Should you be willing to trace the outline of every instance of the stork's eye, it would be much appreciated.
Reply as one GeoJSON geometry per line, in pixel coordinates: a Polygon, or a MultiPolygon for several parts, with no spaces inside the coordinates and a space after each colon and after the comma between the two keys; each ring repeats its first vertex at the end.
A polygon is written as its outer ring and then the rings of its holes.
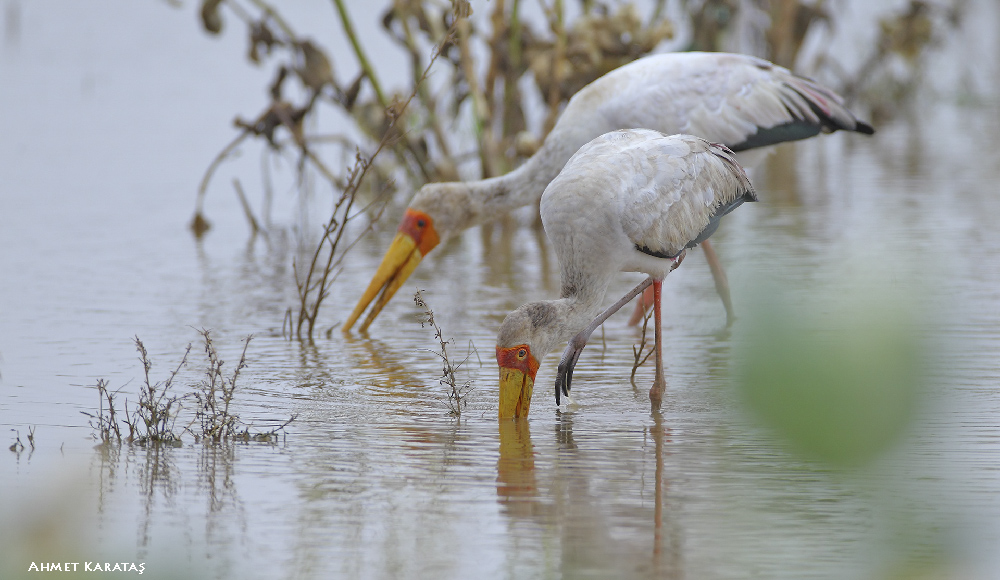
{"type": "Polygon", "coordinates": [[[417,222],[417,226],[422,229],[423,228],[426,226],[426,221],[423,219],[419,219],[417,222]]]}
{"type": "Polygon", "coordinates": [[[527,353],[526,349],[521,348],[523,349],[519,349],[517,353],[517,357],[519,360],[523,360],[527,355],[527,353]]]}

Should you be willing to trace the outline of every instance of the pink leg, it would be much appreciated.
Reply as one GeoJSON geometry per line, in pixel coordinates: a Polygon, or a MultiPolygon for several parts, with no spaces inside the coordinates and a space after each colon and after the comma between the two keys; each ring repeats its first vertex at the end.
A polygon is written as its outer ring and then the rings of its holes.
{"type": "Polygon", "coordinates": [[[706,259],[710,268],[717,292],[723,302],[727,315],[726,328],[731,327],[735,320],[735,314],[733,309],[727,277],[715,251],[709,240],[706,240],[701,243],[701,247],[705,254],[706,259]]]}
{"type": "Polygon", "coordinates": [[[654,280],[652,284],[653,292],[653,303],[655,328],[654,333],[655,347],[655,361],[656,365],[654,381],[649,393],[652,411],[658,411],[662,401],[662,396],[665,389],[665,381],[663,371],[661,329],[661,292],[662,280],[654,280]]]}

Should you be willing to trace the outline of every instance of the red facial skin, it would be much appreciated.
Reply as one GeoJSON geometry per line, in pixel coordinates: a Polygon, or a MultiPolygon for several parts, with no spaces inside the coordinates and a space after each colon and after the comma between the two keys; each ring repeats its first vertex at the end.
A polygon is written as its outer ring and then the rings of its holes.
{"type": "Polygon", "coordinates": [[[512,347],[504,348],[496,347],[496,356],[499,367],[517,370],[522,372],[533,380],[540,365],[538,361],[532,356],[528,345],[520,345],[512,347]]]}
{"type": "Polygon", "coordinates": [[[408,208],[405,212],[403,219],[397,231],[407,235],[413,239],[422,256],[426,256],[439,242],[439,237],[433,226],[433,220],[429,215],[421,211],[408,208]]]}

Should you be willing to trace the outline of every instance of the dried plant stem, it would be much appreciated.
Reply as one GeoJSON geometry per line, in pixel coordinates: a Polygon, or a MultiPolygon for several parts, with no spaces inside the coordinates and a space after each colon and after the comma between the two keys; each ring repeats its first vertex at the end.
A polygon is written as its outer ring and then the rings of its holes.
{"type": "Polygon", "coordinates": [[[659,22],[663,16],[664,12],[666,9],[667,0],[655,0],[655,4],[653,12],[649,21],[652,24],[659,22]]]}
{"type": "MultiPolygon", "coordinates": [[[[184,429],[193,434],[195,439],[216,443],[224,441],[272,441],[276,434],[296,419],[296,414],[270,431],[252,433],[231,410],[236,391],[236,384],[241,372],[247,365],[246,352],[252,336],[246,337],[240,359],[230,376],[225,376],[222,371],[224,363],[215,348],[209,330],[198,331],[203,336],[208,366],[205,379],[197,385],[197,390],[181,396],[173,396],[171,387],[180,369],[186,364],[191,348],[189,343],[181,361],[165,381],[154,383],[150,377],[152,363],[142,342],[136,337],[135,342],[143,367],[144,381],[140,391],[140,402],[130,412],[127,399],[123,408],[125,419],[119,421],[115,398],[118,392],[111,392],[103,378],[98,380],[99,407],[97,414],[83,413],[91,418],[91,424],[102,443],[121,443],[123,439],[120,424],[124,422],[130,433],[124,438],[127,442],[142,445],[157,444],[180,445],[181,437],[174,427],[181,412],[180,401],[191,396],[198,401],[198,408],[193,419],[184,429]],[[192,430],[191,425],[200,421],[201,431],[192,430]]],[[[34,428],[30,428],[28,439],[34,449],[34,428]]]]}
{"type": "Polygon", "coordinates": [[[172,384],[177,374],[186,362],[192,345],[187,347],[181,361],[165,381],[154,383],[150,380],[149,372],[152,366],[146,349],[137,335],[134,339],[144,370],[144,386],[140,393],[139,405],[135,415],[137,420],[144,421],[145,432],[141,437],[140,443],[147,441],[171,443],[179,441],[179,437],[174,433],[173,429],[177,416],[177,411],[174,406],[179,404],[182,397],[169,395],[172,384]]]}
{"type": "Polygon", "coordinates": [[[248,135],[250,131],[244,130],[217,154],[207,169],[199,185],[196,202],[195,220],[203,219],[204,200],[206,195],[208,185],[214,173],[222,162],[233,154],[238,146],[248,135]]]}
{"type": "MultiPolygon", "coordinates": [[[[390,115],[390,123],[374,152],[365,157],[358,153],[343,192],[335,205],[330,218],[324,226],[320,241],[314,251],[304,279],[299,278],[298,269],[293,266],[299,299],[299,310],[295,328],[296,339],[312,338],[321,305],[328,294],[339,259],[335,259],[337,249],[344,234],[346,222],[352,218],[351,213],[359,188],[376,158],[383,149],[393,143],[396,125],[408,105],[416,95],[419,87],[425,80],[443,47],[451,38],[450,32],[434,52],[417,85],[404,102],[396,105],[387,111],[390,115]],[[321,263],[324,248],[327,252],[325,264],[321,263]]],[[[347,248],[354,247],[354,241],[347,248]]]]}
{"type": "Polygon", "coordinates": [[[418,89],[418,95],[427,115],[427,122],[438,146],[445,163],[449,167],[443,173],[450,179],[459,179],[451,159],[450,147],[441,123],[441,119],[437,114],[437,102],[425,83],[421,82],[425,68],[422,62],[421,52],[413,35],[408,19],[403,18],[401,23],[404,31],[404,38],[407,48],[411,55],[413,83],[418,89]]]}
{"type": "MultiPolygon", "coordinates": [[[[453,366],[446,347],[452,341],[443,339],[443,331],[435,320],[433,311],[424,299],[421,291],[417,290],[414,296],[414,303],[423,310],[426,318],[421,321],[421,327],[428,323],[435,332],[435,338],[439,341],[440,352],[432,351],[442,360],[442,376],[439,380],[439,383],[448,387],[448,406],[451,414],[460,417],[464,408],[467,404],[467,396],[472,389],[472,385],[470,381],[459,387],[456,377],[456,372],[468,358],[453,366]]],[[[470,350],[474,351],[475,347],[471,346],[470,350]]]]}
{"type": "Polygon", "coordinates": [[[121,434],[114,405],[114,394],[109,391],[107,387],[107,381],[103,379],[98,379],[96,386],[98,390],[99,405],[97,415],[83,411],[80,412],[90,418],[90,425],[96,431],[98,438],[104,443],[109,443],[113,435],[118,443],[121,441],[121,434]],[[107,399],[110,414],[106,417],[104,406],[105,399],[107,399]]]}
{"type": "MultiPolygon", "coordinates": [[[[355,32],[353,24],[342,0],[333,0],[339,14],[343,28],[351,44],[362,71],[371,84],[379,104],[387,111],[397,105],[387,99],[382,89],[377,76],[366,55],[355,32]]],[[[404,138],[398,141],[411,155],[425,180],[430,179],[431,173],[422,153],[416,150],[408,140],[404,138]]],[[[391,145],[400,159],[404,159],[403,152],[397,145],[397,139],[391,139],[391,145]]],[[[390,118],[402,116],[402,109],[389,113],[390,118]]],[[[386,130],[387,135],[396,125],[395,118],[390,122],[390,128],[386,130]]],[[[412,94],[407,100],[408,104],[413,97],[412,94]]],[[[416,85],[419,89],[420,82],[416,85]]]]}
{"type": "Polygon", "coordinates": [[[491,129],[494,122],[499,119],[496,100],[496,90],[503,52],[498,50],[501,41],[506,32],[505,17],[505,0],[496,0],[491,19],[493,23],[493,36],[491,40],[491,47],[489,63],[484,84],[484,91],[486,118],[491,124],[491,129]]]}
{"type": "Polygon", "coordinates": [[[201,436],[216,442],[226,439],[232,439],[238,437],[237,428],[240,418],[230,412],[230,406],[235,394],[237,380],[242,369],[246,367],[246,354],[252,335],[245,338],[241,357],[232,374],[227,380],[222,371],[224,363],[220,358],[212,340],[209,330],[203,329],[198,332],[202,335],[209,364],[206,373],[206,378],[201,384],[200,392],[196,393],[200,407],[198,415],[201,421],[201,436]]]}
{"type": "Polygon", "coordinates": [[[340,219],[342,206],[346,205],[343,212],[344,217],[349,214],[355,200],[358,188],[374,159],[386,144],[387,134],[374,153],[367,158],[363,158],[359,153],[349,178],[347,187],[335,206],[330,219],[324,226],[323,234],[314,252],[304,281],[300,282],[296,275],[296,283],[300,300],[299,314],[296,329],[296,337],[302,339],[303,324],[307,325],[307,337],[312,337],[320,306],[327,296],[333,270],[332,266],[337,247],[345,231],[340,219]],[[323,250],[329,246],[326,262],[323,266],[322,273],[318,271],[323,250]]]}
{"type": "Polygon", "coordinates": [[[638,368],[648,360],[655,350],[655,345],[651,346],[649,351],[643,354],[646,346],[647,338],[647,332],[648,324],[654,310],[651,309],[645,314],[642,327],[640,343],[637,345],[633,345],[634,362],[630,376],[630,382],[633,387],[637,388],[635,381],[635,376],[638,368]]]}
{"type": "Polygon", "coordinates": [[[289,25],[272,6],[263,0],[249,0],[250,3],[254,5],[259,9],[273,22],[277,25],[289,39],[298,37],[289,25]]]}
{"type": "Polygon", "coordinates": [[[233,185],[252,231],[255,236],[262,231],[256,219],[253,214],[252,210],[241,185],[238,179],[233,179],[233,185]]]}

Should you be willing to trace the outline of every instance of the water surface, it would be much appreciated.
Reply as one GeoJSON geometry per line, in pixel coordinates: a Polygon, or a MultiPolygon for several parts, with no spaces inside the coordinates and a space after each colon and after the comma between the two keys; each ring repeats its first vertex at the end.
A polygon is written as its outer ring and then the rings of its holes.
{"type": "MultiPolygon", "coordinates": [[[[836,281],[834,264],[858,255],[884,256],[904,281],[889,291],[919,290],[922,309],[941,344],[919,417],[898,443],[871,463],[846,469],[801,456],[746,410],[729,377],[739,334],[719,334],[725,318],[705,264],[696,250],[665,284],[667,391],[661,415],[650,415],[646,395],[653,369],[640,369],[636,389],[628,381],[637,334],[616,316],[587,349],[576,375],[573,404],[557,409],[551,393],[555,354],[541,366],[530,422],[497,424],[493,336],[504,314],[522,303],[557,294],[555,255],[527,219],[467,233],[429,257],[365,337],[324,332],[344,318],[382,256],[400,209],[352,255],[325,308],[315,343],[288,341],[281,334],[283,312],[296,302],[290,260],[305,233],[301,207],[326,208],[326,191],[305,202],[294,192],[279,192],[269,239],[251,238],[227,182],[238,174],[253,200],[260,200],[255,153],[225,167],[209,197],[210,234],[199,242],[186,230],[198,181],[209,160],[232,136],[230,121],[237,112],[247,118],[265,103],[266,72],[243,65],[244,40],[235,33],[211,40],[198,33],[190,7],[6,3],[20,6],[20,32],[0,52],[0,106],[6,120],[0,151],[0,417],[5,447],[35,429],[35,447],[0,456],[3,573],[24,573],[34,561],[144,562],[154,577],[363,578],[427,577],[848,578],[998,576],[1000,359],[1000,237],[997,233],[1000,132],[995,35],[1000,13],[989,1],[973,2],[966,35],[946,39],[917,107],[882,126],[874,139],[836,134],[783,148],[752,175],[763,203],[739,208],[715,237],[741,314],[751,307],[749,287],[762,276],[782,282],[796,301],[836,281]],[[179,376],[180,389],[197,381],[204,365],[196,330],[209,327],[230,366],[247,334],[254,335],[235,410],[260,429],[297,415],[276,443],[212,447],[186,440],[181,448],[96,450],[85,415],[97,406],[96,380],[103,377],[133,401],[143,374],[132,341],[137,334],[151,352],[154,379],[163,380],[193,341],[192,362],[179,376]],[[475,386],[461,420],[448,415],[433,336],[406,295],[420,286],[457,353],[477,348],[458,375],[475,386]]],[[[622,293],[640,278],[623,274],[614,291],[622,293]]],[[[324,5],[316,22],[336,26],[324,5]]]]}

